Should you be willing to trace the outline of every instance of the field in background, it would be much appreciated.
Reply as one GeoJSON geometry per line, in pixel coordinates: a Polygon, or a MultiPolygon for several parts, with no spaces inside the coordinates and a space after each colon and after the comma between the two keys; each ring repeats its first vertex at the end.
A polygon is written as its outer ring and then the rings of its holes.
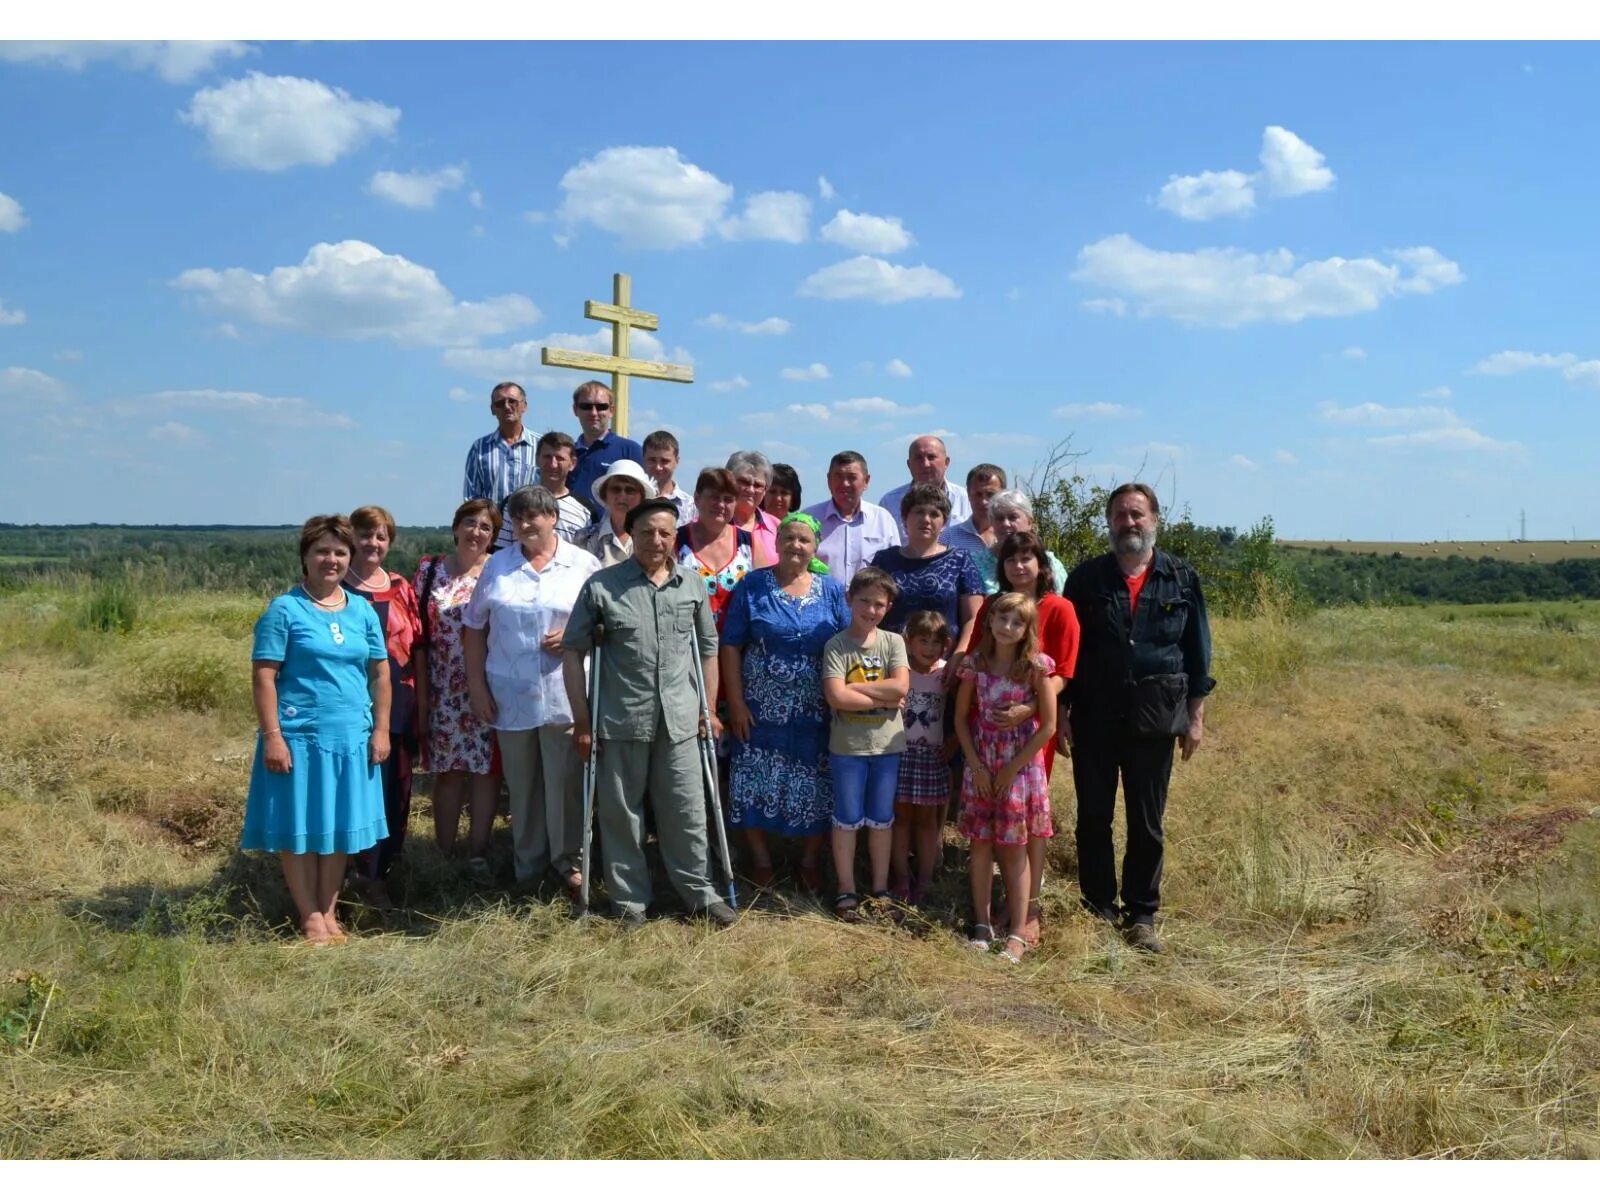
{"type": "MultiPolygon", "coordinates": [[[[276,864],[234,852],[252,744],[246,665],[256,597],[179,592],[137,609],[125,634],[99,632],[87,596],[36,586],[0,598],[0,1156],[575,1156],[579,1157],[1568,1156],[1600,1153],[1600,604],[1333,610],[1220,622],[1206,747],[1173,779],[1165,901],[1170,957],[1142,958],[1075,908],[1069,771],[1058,772],[1044,945],[1017,969],[964,948],[965,854],[953,842],[928,919],[905,929],[844,926],[802,902],[773,900],[721,935],[662,919],[630,939],[606,922],[576,927],[558,904],[469,884],[434,851],[424,800],[413,825],[403,911],[387,923],[356,911],[362,935],[345,948],[305,949],[293,939],[276,864]]],[[[503,826],[494,862],[509,875],[503,826]]]]}
{"type": "Polygon", "coordinates": [[[1509,562],[1549,563],[1569,559],[1600,558],[1600,540],[1490,541],[1376,542],[1371,541],[1279,539],[1278,545],[1299,550],[1333,550],[1349,554],[1389,555],[1394,554],[1417,558],[1446,557],[1453,554],[1469,559],[1488,558],[1509,562]]]}

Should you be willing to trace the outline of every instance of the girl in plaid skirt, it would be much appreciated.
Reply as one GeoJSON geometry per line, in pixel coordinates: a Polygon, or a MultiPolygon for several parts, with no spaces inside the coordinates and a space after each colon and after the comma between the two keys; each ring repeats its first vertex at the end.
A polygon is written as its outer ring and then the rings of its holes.
{"type": "Polygon", "coordinates": [[[934,610],[918,610],[909,616],[904,629],[912,683],[904,706],[906,742],[899,769],[892,853],[894,882],[890,895],[918,905],[931,889],[935,867],[940,859],[944,807],[950,792],[950,760],[958,744],[953,736],[947,736],[949,703],[942,681],[952,634],[944,614],[934,610]],[[912,880],[910,859],[914,844],[917,868],[916,879],[912,880]]]}

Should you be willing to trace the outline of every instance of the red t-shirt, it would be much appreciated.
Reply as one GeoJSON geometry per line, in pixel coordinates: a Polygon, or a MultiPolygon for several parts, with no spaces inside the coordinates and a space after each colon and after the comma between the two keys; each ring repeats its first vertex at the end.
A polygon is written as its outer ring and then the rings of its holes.
{"type": "Polygon", "coordinates": [[[1145,568],[1136,576],[1123,576],[1129,592],[1130,604],[1130,617],[1136,612],[1138,601],[1143,587],[1150,574],[1148,563],[1145,568]]]}

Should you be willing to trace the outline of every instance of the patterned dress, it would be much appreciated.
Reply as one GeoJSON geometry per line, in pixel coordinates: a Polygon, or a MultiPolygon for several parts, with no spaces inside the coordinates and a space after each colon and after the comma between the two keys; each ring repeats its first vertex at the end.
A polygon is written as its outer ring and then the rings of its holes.
{"type": "MultiPolygon", "coordinates": [[[[1004,846],[1026,845],[1030,838],[1053,837],[1048,785],[1042,749],[1017,775],[1007,795],[996,799],[977,793],[970,763],[963,772],[961,813],[958,832],[972,840],[989,840],[1004,846]]],[[[993,720],[995,712],[1015,704],[1029,704],[1036,699],[1031,681],[1015,682],[1005,676],[990,674],[968,657],[957,670],[961,680],[974,680],[971,733],[977,755],[992,777],[1005,767],[1038,729],[1037,717],[1011,729],[1000,729],[993,720]]],[[[1048,655],[1040,654],[1037,661],[1047,676],[1054,671],[1054,662],[1048,655]]]]}
{"type": "Polygon", "coordinates": [[[420,561],[413,583],[421,605],[426,605],[426,625],[431,642],[425,647],[428,657],[431,713],[426,763],[432,772],[461,771],[479,774],[490,773],[493,754],[492,731],[471,713],[461,634],[463,612],[477,585],[479,575],[451,575],[446,556],[420,561]],[[431,588],[427,584],[429,564],[436,561],[431,588]]]}
{"type": "Polygon", "coordinates": [[[953,640],[960,635],[960,599],[969,595],[981,597],[985,594],[983,579],[969,555],[965,550],[949,549],[928,558],[912,557],[900,547],[890,547],[878,552],[870,564],[889,573],[899,587],[899,594],[882,623],[883,629],[903,634],[906,622],[912,613],[921,610],[932,610],[944,614],[953,640]]]}
{"type": "Polygon", "coordinates": [[[680,564],[701,577],[705,581],[715,620],[720,633],[735,589],[753,568],[753,540],[750,532],[735,528],[736,542],[734,555],[724,567],[715,571],[706,565],[694,550],[690,532],[691,526],[686,525],[678,528],[676,542],[677,558],[680,564]]]}
{"type": "Polygon", "coordinates": [[[784,593],[771,567],[751,571],[733,594],[721,634],[723,644],[744,648],[741,676],[745,700],[753,716],[750,741],[733,740],[730,786],[730,825],[797,837],[826,833],[832,816],[833,794],[828,765],[828,711],[821,690],[820,657],[827,640],[849,626],[850,616],[843,586],[827,576],[810,575],[810,593],[799,598],[784,593]]]}

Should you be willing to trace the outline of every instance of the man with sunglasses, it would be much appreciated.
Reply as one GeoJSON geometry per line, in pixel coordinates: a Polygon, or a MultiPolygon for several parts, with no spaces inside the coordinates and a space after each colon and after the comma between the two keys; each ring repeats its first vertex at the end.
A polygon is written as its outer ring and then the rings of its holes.
{"type": "Polygon", "coordinates": [[[497,422],[497,430],[472,442],[467,456],[464,475],[463,500],[487,499],[501,509],[502,523],[494,548],[498,550],[513,542],[512,523],[506,518],[505,505],[510,495],[523,486],[538,483],[536,440],[523,424],[528,402],[524,390],[517,382],[505,381],[492,388],[490,409],[497,422]]]}
{"type": "Polygon", "coordinates": [[[615,405],[613,394],[605,384],[595,380],[583,382],[573,393],[573,407],[582,431],[574,447],[577,464],[569,478],[568,485],[574,495],[587,504],[596,521],[603,515],[602,509],[593,501],[592,486],[618,461],[629,460],[644,467],[643,449],[639,443],[610,430],[615,405]]]}

